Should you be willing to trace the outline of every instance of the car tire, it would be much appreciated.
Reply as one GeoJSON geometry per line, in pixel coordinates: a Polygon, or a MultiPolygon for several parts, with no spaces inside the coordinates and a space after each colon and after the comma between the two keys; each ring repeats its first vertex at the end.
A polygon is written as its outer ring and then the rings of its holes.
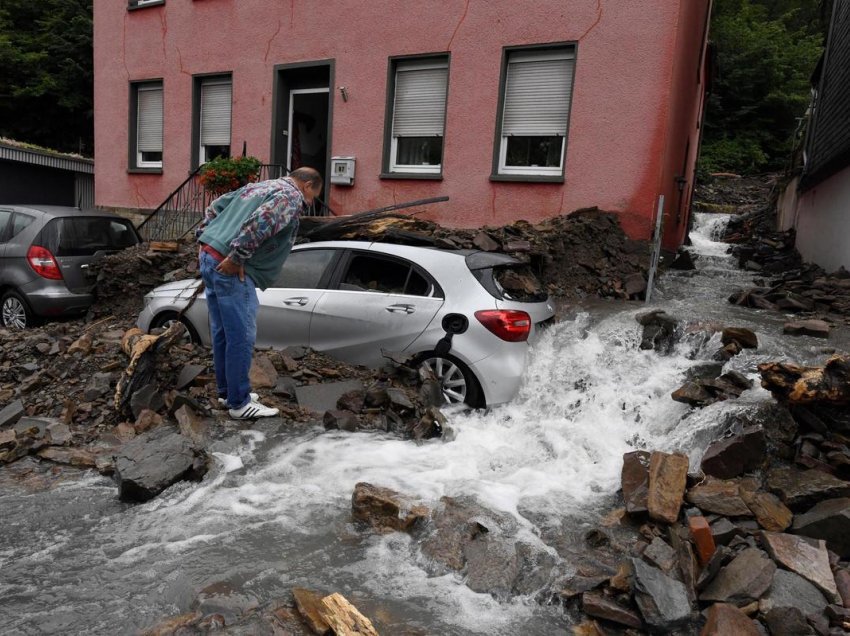
{"type": "Polygon", "coordinates": [[[178,320],[186,327],[187,333],[187,340],[193,344],[200,344],[200,339],[197,332],[191,323],[184,317],[180,317],[176,312],[168,311],[157,314],[152,320],[150,328],[152,330],[158,328],[168,328],[174,321],[178,320]]]}
{"type": "Polygon", "coordinates": [[[18,292],[10,290],[3,294],[0,300],[0,324],[7,329],[22,329],[33,326],[36,322],[36,318],[25,299],[18,292]]]}
{"type": "Polygon", "coordinates": [[[432,352],[424,355],[420,358],[417,367],[428,366],[435,374],[441,385],[442,392],[446,403],[453,404],[465,403],[472,408],[477,408],[483,406],[483,393],[476,377],[464,363],[451,355],[440,355],[432,352]]]}

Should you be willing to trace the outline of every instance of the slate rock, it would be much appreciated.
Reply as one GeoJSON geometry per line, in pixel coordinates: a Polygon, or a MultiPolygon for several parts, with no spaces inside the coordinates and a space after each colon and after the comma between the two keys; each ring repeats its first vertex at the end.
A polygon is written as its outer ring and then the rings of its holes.
{"type": "Polygon", "coordinates": [[[636,629],[640,629],[643,625],[643,622],[636,612],[624,607],[616,602],[612,599],[598,592],[585,592],[582,596],[582,609],[585,614],[598,618],[636,629]]]}
{"type": "Polygon", "coordinates": [[[25,410],[21,400],[15,400],[0,410],[0,428],[3,428],[14,425],[24,414],[25,410]]]}
{"type": "Polygon", "coordinates": [[[663,571],[669,573],[676,564],[676,553],[669,544],[659,537],[655,537],[643,553],[643,558],[663,571]]]}
{"type": "Polygon", "coordinates": [[[751,330],[746,328],[726,327],[721,334],[721,341],[724,346],[734,342],[743,348],[758,348],[758,340],[756,334],[751,330]]]}
{"type": "Polygon", "coordinates": [[[829,601],[835,603],[841,601],[830,566],[825,541],[809,539],[789,534],[781,533],[763,532],[765,545],[773,559],[788,569],[798,574],[818,587],[826,596],[829,601]]]}
{"type": "Polygon", "coordinates": [[[352,498],[352,513],[355,519],[368,524],[373,528],[380,531],[409,531],[417,524],[422,522],[428,518],[429,512],[427,507],[417,504],[408,497],[388,488],[380,487],[364,482],[356,483],[352,498]]]}
{"type": "Polygon", "coordinates": [[[715,542],[718,545],[726,545],[732,538],[738,534],[738,530],[734,524],[725,517],[721,517],[709,525],[710,529],[715,542]]]}
{"type": "Polygon", "coordinates": [[[828,604],[828,601],[815,585],[796,573],[782,569],[777,569],[770,588],[762,598],[760,605],[764,612],[777,608],[787,608],[791,607],[800,609],[805,615],[822,613],[828,604]]]}
{"type": "Polygon", "coordinates": [[[772,609],[766,612],[764,619],[770,632],[771,636],[814,636],[816,633],[807,620],[803,613],[796,607],[788,606],[790,607],[781,607],[772,609]]]}
{"type": "Polygon", "coordinates": [[[826,541],[827,547],[845,559],[850,557],[850,498],[838,498],[820,502],[806,512],[797,516],[794,520],[792,533],[826,541]]]}
{"type": "Polygon", "coordinates": [[[798,510],[830,498],[850,497],[850,482],[845,481],[818,470],[801,470],[791,467],[781,467],[772,469],[768,472],[765,485],[769,491],[776,493],[792,511],[798,510]]]}
{"type": "Polygon", "coordinates": [[[674,259],[669,266],[671,269],[687,271],[696,269],[695,259],[689,250],[680,248],[674,259]]]}
{"type": "Polygon", "coordinates": [[[714,442],[708,447],[701,461],[701,468],[705,474],[722,479],[730,479],[759,468],[765,462],[766,444],[764,429],[760,426],[754,426],[743,429],[740,434],[714,442]]]}
{"type": "Polygon", "coordinates": [[[106,395],[111,392],[111,385],[113,378],[113,374],[109,373],[96,373],[91,376],[83,395],[86,401],[93,401],[106,395]]]}
{"type": "Polygon", "coordinates": [[[323,423],[326,430],[341,430],[351,432],[357,431],[358,425],[357,416],[352,412],[332,409],[325,412],[323,416],[323,423]]]}
{"type": "Polygon", "coordinates": [[[10,428],[6,430],[0,431],[0,450],[7,450],[16,447],[16,432],[10,428]]]}
{"type": "Polygon", "coordinates": [[[830,333],[830,325],[826,321],[813,319],[811,320],[791,321],[784,324],[783,333],[789,335],[803,335],[821,338],[828,338],[830,333]]]}
{"type": "Polygon", "coordinates": [[[50,444],[57,446],[63,446],[71,440],[72,436],[70,429],[65,423],[59,420],[53,420],[47,427],[47,434],[50,444]]]}
{"type": "Polygon", "coordinates": [[[739,482],[734,480],[721,480],[708,477],[704,482],[688,490],[686,498],[688,502],[696,506],[703,511],[734,517],[747,516],[752,516],[752,513],[739,494],[739,482]]]}
{"type": "Polygon", "coordinates": [[[775,563],[761,550],[757,548],[747,548],[738,554],[729,565],[722,568],[700,595],[700,601],[729,602],[738,605],[743,605],[759,599],[769,588],[772,582],[776,567],[775,563]]]}
{"type": "Polygon", "coordinates": [[[707,391],[701,383],[693,382],[687,382],[671,393],[671,398],[675,401],[698,407],[704,406],[714,401],[712,394],[707,391]]]}
{"type": "Polygon", "coordinates": [[[150,410],[156,412],[164,406],[164,401],[155,383],[150,383],[134,392],[130,400],[130,407],[134,418],[138,418],[140,414],[143,410],[150,410]]]}
{"type": "Polygon", "coordinates": [[[621,483],[626,512],[631,514],[647,513],[647,502],[649,479],[650,452],[638,450],[623,454],[623,465],[621,473],[621,483]]]}
{"type": "Polygon", "coordinates": [[[176,390],[181,390],[190,385],[196,377],[203,373],[206,367],[202,365],[186,364],[181,370],[178,376],[175,386],[176,390]]]}
{"type": "Polygon", "coordinates": [[[197,448],[172,426],[162,426],[138,436],[126,444],[115,458],[115,474],[119,487],[119,496],[124,500],[144,502],[154,497],[176,482],[185,479],[199,480],[207,470],[206,454],[197,448]]]}
{"type": "Polygon", "coordinates": [[[751,492],[745,489],[741,489],[741,497],[755,516],[760,526],[767,531],[782,532],[790,526],[793,519],[793,513],[773,494],[761,491],[751,492]]]}
{"type": "Polygon", "coordinates": [[[387,395],[391,404],[399,409],[413,409],[414,405],[410,400],[405,391],[394,388],[389,388],[387,391],[387,395]]]}
{"type": "Polygon", "coordinates": [[[296,398],[299,406],[321,413],[330,410],[335,410],[339,399],[348,392],[356,390],[362,390],[364,384],[359,380],[346,380],[342,381],[328,382],[318,384],[295,387],[296,398]]]}
{"type": "Polygon", "coordinates": [[[51,446],[38,451],[37,455],[42,458],[56,463],[68,465],[80,468],[95,468],[97,464],[95,454],[85,449],[79,448],[67,448],[51,446]]]}
{"type": "Polygon", "coordinates": [[[272,388],[277,384],[278,373],[272,361],[267,355],[261,354],[257,354],[253,358],[249,373],[249,380],[253,389],[264,388],[272,388]]]}
{"type": "Polygon", "coordinates": [[[753,620],[736,607],[725,603],[716,603],[709,607],[706,613],[706,622],[699,636],[761,636],[761,632],[757,628],[753,620]]]}
{"type": "Polygon", "coordinates": [[[500,250],[500,244],[496,241],[488,234],[485,232],[481,231],[473,238],[472,242],[478,249],[489,252],[500,250]]]}
{"type": "Polygon", "coordinates": [[[297,398],[297,383],[291,376],[283,376],[283,377],[279,377],[275,386],[272,390],[272,394],[292,400],[297,398]]]}
{"type": "Polygon", "coordinates": [[[688,457],[680,453],[669,454],[656,451],[651,454],[650,460],[649,481],[647,503],[649,514],[651,518],[668,523],[674,523],[678,516],[687,479],[688,463],[688,457]]]}
{"type": "Polygon", "coordinates": [[[680,582],[666,575],[660,570],[649,565],[637,558],[631,558],[634,574],[635,601],[646,623],[655,630],[670,631],[687,623],[692,613],[685,586],[680,582]]]}

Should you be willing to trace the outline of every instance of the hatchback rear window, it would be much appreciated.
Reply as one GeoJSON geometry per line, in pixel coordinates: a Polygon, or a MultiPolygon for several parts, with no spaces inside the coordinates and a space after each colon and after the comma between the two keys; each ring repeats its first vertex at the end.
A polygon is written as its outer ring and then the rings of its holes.
{"type": "Polygon", "coordinates": [[[135,230],[128,220],[105,217],[88,217],[83,216],[58,218],[52,220],[43,228],[36,243],[46,248],[56,257],[75,256],[88,256],[100,251],[115,251],[136,245],[138,240],[135,230]]]}
{"type": "Polygon", "coordinates": [[[466,257],[466,262],[471,272],[483,287],[493,296],[498,299],[525,302],[542,302],[548,298],[548,294],[530,266],[510,256],[499,254],[480,252],[476,252],[466,257]]]}

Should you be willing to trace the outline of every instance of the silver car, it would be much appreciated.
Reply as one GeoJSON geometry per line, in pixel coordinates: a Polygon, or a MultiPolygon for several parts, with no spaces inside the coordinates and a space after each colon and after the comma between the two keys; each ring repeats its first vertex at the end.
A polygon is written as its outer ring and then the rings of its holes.
{"type": "MultiPolygon", "coordinates": [[[[447,401],[476,407],[503,403],[515,397],[524,373],[529,345],[544,324],[554,320],[554,308],[547,295],[538,291],[522,294],[525,300],[516,299],[499,284],[505,272],[516,272],[523,264],[507,255],[468,250],[453,251],[391,244],[350,241],[328,241],[295,246],[273,287],[258,292],[257,347],[279,348],[300,344],[348,362],[377,368],[386,362],[385,354],[400,353],[414,356],[418,364],[427,364],[435,371],[447,401]]],[[[185,307],[200,281],[184,280],[159,286],[148,294],[137,325],[145,331],[171,323],[185,307]]],[[[193,339],[209,346],[210,340],[206,302],[202,293],[181,318],[193,339]]]]}

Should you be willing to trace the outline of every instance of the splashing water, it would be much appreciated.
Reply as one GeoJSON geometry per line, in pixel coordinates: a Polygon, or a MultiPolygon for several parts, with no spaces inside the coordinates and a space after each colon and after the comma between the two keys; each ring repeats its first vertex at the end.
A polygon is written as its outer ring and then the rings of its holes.
{"type": "MultiPolygon", "coordinates": [[[[238,431],[212,449],[218,465],[201,484],[179,484],[148,504],[131,506],[117,502],[113,483],[95,475],[38,494],[6,490],[0,496],[3,524],[0,528],[0,609],[6,616],[0,628],[25,633],[57,632],[124,633],[150,625],[167,615],[185,612],[201,587],[216,581],[229,580],[262,602],[285,596],[293,585],[344,592],[366,615],[379,615],[389,631],[415,625],[440,634],[497,633],[543,634],[565,629],[566,619],[558,608],[541,606],[526,597],[503,603],[468,589],[459,575],[430,576],[415,542],[408,535],[363,536],[350,525],[350,497],[356,482],[366,481],[414,495],[433,506],[442,496],[472,495],[484,506],[516,516],[522,539],[540,544],[541,519],[595,520],[619,487],[622,454],[634,449],[683,450],[695,464],[705,447],[723,428],[724,416],[770,397],[762,388],[750,389],[741,398],[693,411],[669,398],[688,368],[705,361],[719,348],[719,337],[697,332],[683,339],[669,357],[639,349],[640,329],[634,316],[647,308],[633,303],[604,303],[575,310],[571,318],[555,325],[534,346],[521,392],[512,403],[484,412],[450,412],[451,441],[433,440],[419,445],[381,434],[291,430],[285,425],[259,422],[254,430],[238,431]]],[[[755,378],[756,363],[776,358],[818,359],[817,347],[806,338],[792,343],[780,337],[782,316],[729,306],[724,298],[734,286],[752,284],[748,274],[735,269],[724,245],[715,241],[727,217],[697,214],[691,250],[698,258],[695,272],[668,272],[659,283],[661,302],[654,304],[685,322],[714,321],[755,329],[761,344],[756,352],[747,350],[726,365],[755,378]]]]}

